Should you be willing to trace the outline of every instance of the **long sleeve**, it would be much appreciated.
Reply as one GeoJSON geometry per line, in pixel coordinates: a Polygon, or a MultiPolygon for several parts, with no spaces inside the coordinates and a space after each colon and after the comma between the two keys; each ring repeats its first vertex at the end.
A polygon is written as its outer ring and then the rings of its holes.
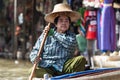
{"type": "Polygon", "coordinates": [[[34,62],[35,59],[38,53],[42,39],[43,39],[43,34],[40,35],[42,36],[40,36],[35,44],[35,45],[32,50],[30,56],[30,61],[33,62],[34,62]]]}
{"type": "MultiPolygon", "coordinates": [[[[56,68],[57,70],[62,71],[63,66],[65,61],[68,59],[73,57],[74,55],[75,50],[77,46],[77,43],[75,34],[74,34],[70,32],[67,34],[66,33],[64,34],[56,33],[58,32],[54,31],[54,34],[47,37],[46,41],[45,42],[43,50],[41,54],[41,56],[42,60],[38,63],[38,66],[45,67],[47,67],[52,66],[56,68]]],[[[31,52],[30,57],[31,62],[35,62],[34,61],[37,55],[40,45],[41,42],[43,38],[42,34],[37,41],[31,52]]]]}

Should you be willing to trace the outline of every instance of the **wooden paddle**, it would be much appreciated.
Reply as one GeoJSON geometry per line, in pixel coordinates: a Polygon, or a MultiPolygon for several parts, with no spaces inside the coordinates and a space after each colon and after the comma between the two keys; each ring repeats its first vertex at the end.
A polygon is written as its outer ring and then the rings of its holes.
{"type": "MultiPolygon", "coordinates": [[[[43,39],[41,43],[41,45],[38,52],[37,56],[40,57],[40,55],[44,46],[45,41],[47,36],[50,29],[50,23],[48,23],[48,24],[47,28],[48,26],[48,31],[45,31],[43,39]]],[[[30,75],[29,80],[32,80],[35,70],[35,69],[37,65],[36,61],[33,66],[32,71],[30,75]]]]}

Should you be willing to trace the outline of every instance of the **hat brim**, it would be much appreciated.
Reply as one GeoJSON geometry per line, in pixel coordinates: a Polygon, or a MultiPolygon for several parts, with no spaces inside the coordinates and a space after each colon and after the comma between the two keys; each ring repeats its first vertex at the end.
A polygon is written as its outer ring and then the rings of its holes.
{"type": "Polygon", "coordinates": [[[70,17],[72,23],[73,22],[74,22],[78,20],[79,18],[80,20],[80,13],[79,13],[75,11],[62,11],[64,12],[61,11],[59,12],[55,12],[47,14],[46,13],[45,20],[46,21],[52,23],[54,23],[54,19],[57,17],[61,15],[66,15],[66,16],[70,17]]]}

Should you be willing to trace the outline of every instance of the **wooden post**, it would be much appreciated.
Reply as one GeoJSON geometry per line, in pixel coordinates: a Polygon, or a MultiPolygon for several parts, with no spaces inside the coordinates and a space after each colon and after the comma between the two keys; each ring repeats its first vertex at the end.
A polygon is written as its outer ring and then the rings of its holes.
{"type": "Polygon", "coordinates": [[[14,0],[14,30],[13,39],[14,37],[13,43],[14,47],[13,45],[14,55],[14,59],[16,57],[17,49],[17,36],[15,34],[17,23],[17,0],[14,0]]]}

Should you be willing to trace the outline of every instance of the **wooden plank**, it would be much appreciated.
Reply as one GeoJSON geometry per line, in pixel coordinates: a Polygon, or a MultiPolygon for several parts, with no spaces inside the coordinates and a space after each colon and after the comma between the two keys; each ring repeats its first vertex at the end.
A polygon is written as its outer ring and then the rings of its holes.
{"type": "Polygon", "coordinates": [[[106,67],[120,67],[120,56],[94,56],[93,59],[95,66],[97,66],[101,68],[106,67]]]}

